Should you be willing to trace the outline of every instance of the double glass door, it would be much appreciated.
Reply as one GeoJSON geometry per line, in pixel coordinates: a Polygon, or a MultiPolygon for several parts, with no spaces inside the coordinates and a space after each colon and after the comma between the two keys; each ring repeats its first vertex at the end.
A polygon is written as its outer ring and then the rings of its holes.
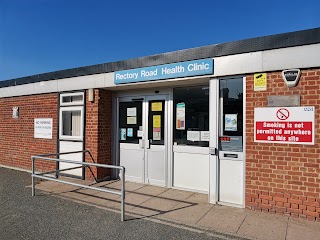
{"type": "Polygon", "coordinates": [[[126,168],[126,180],[150,184],[164,186],[166,185],[166,179],[167,133],[167,95],[143,96],[139,96],[119,98],[119,144],[120,152],[119,156],[120,164],[126,168]]]}

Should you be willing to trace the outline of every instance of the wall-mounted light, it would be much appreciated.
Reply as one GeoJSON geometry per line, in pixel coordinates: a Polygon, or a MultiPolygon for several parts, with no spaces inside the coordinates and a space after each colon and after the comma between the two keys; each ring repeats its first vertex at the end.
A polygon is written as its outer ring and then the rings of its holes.
{"type": "Polygon", "coordinates": [[[94,102],[94,90],[95,89],[91,88],[87,91],[89,91],[89,95],[88,98],[90,102],[94,102]]]}
{"type": "Polygon", "coordinates": [[[19,118],[19,107],[13,107],[12,110],[12,117],[15,118],[19,118]]]}

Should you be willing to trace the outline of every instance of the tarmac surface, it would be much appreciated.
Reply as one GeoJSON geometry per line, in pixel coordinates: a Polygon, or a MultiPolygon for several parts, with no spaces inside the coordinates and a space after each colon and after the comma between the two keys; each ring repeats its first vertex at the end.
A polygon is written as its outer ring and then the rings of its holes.
{"type": "Polygon", "coordinates": [[[212,231],[208,232],[190,228],[182,225],[177,225],[150,220],[132,217],[127,217],[128,221],[120,222],[120,214],[115,212],[89,205],[67,200],[55,195],[45,194],[38,190],[35,197],[31,197],[31,178],[29,173],[2,168],[0,168],[0,239],[4,239],[8,240],[13,239],[218,239],[242,239],[240,238],[218,233],[212,231]]]}

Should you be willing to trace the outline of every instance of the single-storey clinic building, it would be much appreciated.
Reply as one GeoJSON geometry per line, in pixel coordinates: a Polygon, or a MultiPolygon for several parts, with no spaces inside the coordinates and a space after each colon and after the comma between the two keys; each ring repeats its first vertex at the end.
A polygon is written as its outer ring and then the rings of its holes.
{"type": "MultiPolygon", "coordinates": [[[[0,82],[0,166],[31,170],[30,156],[39,154],[76,151],[90,149],[95,162],[124,166],[126,170],[126,180],[141,183],[186,190],[208,194],[208,202],[268,212],[284,214],[316,221],[320,221],[320,71],[320,28],[312,29],[206,46],[144,57],[35,75],[0,82]]],[[[98,168],[79,168],[64,172],[69,176],[96,181],[118,177],[118,173],[98,168]]],[[[43,171],[70,168],[71,164],[39,161],[36,170],[43,171]]],[[[86,154],[76,153],[62,157],[79,161],[92,161],[86,154]]]]}

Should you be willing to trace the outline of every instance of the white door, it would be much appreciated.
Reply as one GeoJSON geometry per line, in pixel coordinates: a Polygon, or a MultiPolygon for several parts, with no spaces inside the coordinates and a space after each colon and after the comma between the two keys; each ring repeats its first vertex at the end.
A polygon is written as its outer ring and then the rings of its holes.
{"type": "Polygon", "coordinates": [[[119,99],[119,127],[120,159],[120,164],[126,168],[126,180],[156,185],[165,186],[166,184],[166,169],[167,121],[167,116],[166,105],[167,95],[157,95],[155,96],[149,96],[127,97],[119,99]]]}
{"type": "MultiPolygon", "coordinates": [[[[84,93],[68,93],[60,95],[60,101],[59,124],[59,152],[62,153],[78,151],[82,151],[84,147],[83,141],[84,121],[84,110],[83,103],[84,93]]],[[[64,175],[68,175],[83,178],[83,169],[81,165],[59,162],[59,170],[67,169],[71,170],[62,171],[61,174],[64,175]]],[[[82,153],[75,153],[73,154],[59,155],[60,159],[70,160],[82,162],[84,154],[82,153]]]]}
{"type": "Polygon", "coordinates": [[[244,131],[243,102],[243,78],[230,78],[232,79],[221,80],[213,79],[210,85],[211,89],[210,113],[211,125],[210,130],[213,134],[210,140],[210,190],[210,202],[214,203],[216,202],[243,207],[244,201],[244,165],[243,142],[244,131]]]}

